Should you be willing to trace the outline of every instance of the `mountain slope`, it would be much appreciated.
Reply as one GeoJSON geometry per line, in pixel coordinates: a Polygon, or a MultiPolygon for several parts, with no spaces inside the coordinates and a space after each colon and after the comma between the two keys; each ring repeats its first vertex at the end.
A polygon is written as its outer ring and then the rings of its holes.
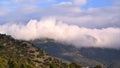
{"type": "Polygon", "coordinates": [[[96,65],[103,65],[103,64],[95,60],[89,59],[80,54],[79,55],[79,50],[75,47],[74,46],[66,45],[59,43],[52,41],[54,40],[50,40],[46,39],[48,40],[44,40],[44,43],[43,40],[35,41],[33,41],[34,45],[36,45],[38,47],[43,49],[47,52],[53,56],[60,58],[64,60],[66,60],[70,62],[73,62],[81,64],[84,66],[92,66],[92,67],[96,65]]]}
{"type": "Polygon", "coordinates": [[[115,49],[101,48],[96,48],[90,47],[92,48],[80,48],[79,50],[80,54],[86,56],[88,58],[93,59],[99,61],[103,63],[111,68],[119,68],[120,67],[119,63],[120,65],[120,50],[119,49],[115,49]]]}
{"type": "Polygon", "coordinates": [[[36,46],[44,49],[45,51],[54,56],[68,61],[73,62],[79,63],[83,65],[84,66],[88,66],[86,65],[91,66],[98,65],[98,64],[102,65],[106,67],[106,66],[112,68],[119,68],[120,66],[119,67],[120,59],[120,50],[113,49],[101,48],[92,48],[94,47],[86,48],[77,48],[71,45],[63,44],[55,42],[56,41],[45,39],[47,40],[43,40],[33,41],[33,42],[36,46]]]}
{"type": "Polygon", "coordinates": [[[48,55],[47,53],[42,50],[37,48],[38,47],[32,46],[34,45],[30,43],[25,41],[16,40],[14,39],[10,36],[4,35],[5,34],[0,34],[0,68],[48,68],[57,66],[57,68],[68,68],[68,63],[63,62],[60,60],[58,60],[58,59],[48,55]]]}

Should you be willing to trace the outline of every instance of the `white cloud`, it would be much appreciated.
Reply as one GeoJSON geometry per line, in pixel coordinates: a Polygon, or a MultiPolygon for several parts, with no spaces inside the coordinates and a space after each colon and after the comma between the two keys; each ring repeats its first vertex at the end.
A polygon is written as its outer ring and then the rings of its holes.
{"type": "Polygon", "coordinates": [[[111,28],[97,29],[93,29],[82,27],[80,27],[76,25],[69,25],[57,20],[54,18],[44,18],[39,21],[35,20],[32,20],[25,25],[16,24],[0,25],[0,33],[3,33],[11,35],[15,38],[18,39],[30,40],[42,38],[50,38],[54,39],[59,42],[63,42],[68,44],[72,44],[78,47],[97,47],[114,48],[120,48],[120,40],[119,42],[120,34],[120,28],[111,28]]]}
{"type": "MultiPolygon", "coordinates": [[[[1,21],[0,23],[6,21],[4,22],[9,21],[17,21],[15,20],[22,22],[26,21],[27,19],[27,21],[31,19],[38,19],[45,16],[53,16],[57,17],[57,19],[61,20],[69,24],[73,24],[85,27],[93,28],[97,28],[100,27],[98,28],[114,27],[120,27],[120,23],[119,25],[120,19],[120,15],[119,10],[120,12],[120,7],[115,5],[101,8],[89,8],[84,10],[79,7],[80,3],[83,3],[80,5],[82,5],[86,4],[87,0],[71,0],[73,1],[63,2],[62,2],[56,5],[57,4],[53,5],[52,5],[48,7],[42,7],[34,5],[24,4],[21,5],[17,8],[13,10],[8,14],[3,11],[0,12],[1,17],[1,21]],[[79,5],[75,6],[75,3],[79,3],[79,5]],[[6,14],[8,15],[5,15],[6,14]]],[[[27,3],[26,1],[23,2],[27,3]]],[[[2,11],[2,8],[1,9],[2,11]]]]}
{"type": "Polygon", "coordinates": [[[72,5],[72,2],[62,2],[58,4],[55,5],[62,6],[68,6],[72,5]]]}
{"type": "Polygon", "coordinates": [[[87,0],[73,0],[73,4],[76,5],[85,5],[87,2],[87,0]]]}
{"type": "Polygon", "coordinates": [[[87,2],[87,0],[71,0],[73,1],[64,2],[64,1],[57,4],[55,5],[66,6],[81,6],[86,4],[87,2]]]}
{"type": "MultiPolygon", "coordinates": [[[[46,7],[42,7],[34,5],[33,6],[34,3],[38,3],[38,0],[33,0],[27,1],[29,0],[24,1],[20,1],[18,0],[18,2],[9,4],[3,4],[0,8],[1,12],[0,13],[0,23],[7,22],[7,26],[6,24],[0,25],[0,33],[4,33],[12,35],[14,38],[27,40],[41,38],[46,38],[46,37],[55,39],[56,41],[68,43],[80,47],[84,46],[85,47],[97,47],[116,48],[120,48],[120,40],[119,42],[120,34],[120,15],[119,11],[120,11],[119,3],[115,3],[114,5],[100,8],[95,8],[81,9],[80,5],[81,6],[87,4],[87,0],[74,0],[67,2],[62,2],[58,4],[53,5],[46,7]],[[19,5],[18,7],[10,11],[4,7],[12,4],[19,5]],[[43,17],[50,17],[48,16],[53,16],[58,20],[46,18],[39,21],[36,21],[43,17]],[[31,20],[30,22],[26,23],[25,22],[31,19],[37,19],[37,20],[31,20]],[[18,24],[19,22],[23,22],[27,24],[26,25],[20,24],[18,24]],[[19,21],[15,24],[8,24],[10,23],[17,22],[15,21],[19,21]],[[33,4],[31,5],[30,5],[31,3],[33,4]]],[[[43,2],[45,0],[39,0],[39,2],[43,2]]],[[[46,0],[47,2],[49,1],[47,0],[46,0]]]]}

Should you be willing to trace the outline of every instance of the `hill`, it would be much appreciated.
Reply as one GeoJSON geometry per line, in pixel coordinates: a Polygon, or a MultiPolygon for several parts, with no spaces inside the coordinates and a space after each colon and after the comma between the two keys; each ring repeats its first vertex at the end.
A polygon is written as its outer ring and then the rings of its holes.
{"type": "Polygon", "coordinates": [[[53,57],[49,55],[41,49],[36,47],[31,43],[26,41],[17,40],[13,38],[10,36],[4,34],[0,34],[0,68],[68,68],[68,67],[72,68],[77,67],[77,68],[81,68],[81,66],[77,64],[73,63],[69,63],[71,64],[61,61],[60,59],[53,57]]]}
{"type": "Polygon", "coordinates": [[[83,65],[81,66],[90,66],[92,67],[99,64],[99,65],[103,65],[104,68],[108,67],[111,68],[120,68],[120,50],[118,49],[101,48],[87,47],[89,48],[78,48],[71,45],[63,44],[56,42],[55,41],[50,39],[45,39],[47,40],[43,39],[45,40],[36,40],[32,42],[37,46],[37,47],[42,48],[47,52],[53,56],[60,58],[64,60],[68,60],[67,61],[78,63],[83,65]]]}

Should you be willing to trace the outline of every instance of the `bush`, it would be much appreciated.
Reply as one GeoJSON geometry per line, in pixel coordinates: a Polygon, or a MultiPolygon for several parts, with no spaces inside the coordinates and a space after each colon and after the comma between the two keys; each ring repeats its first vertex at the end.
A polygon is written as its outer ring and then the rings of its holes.
{"type": "Polygon", "coordinates": [[[102,68],[102,66],[101,65],[97,65],[93,68],[102,68]]]}
{"type": "Polygon", "coordinates": [[[0,57],[0,68],[6,68],[7,62],[6,60],[0,57]]]}
{"type": "Polygon", "coordinates": [[[11,60],[8,61],[9,68],[18,68],[17,63],[15,61],[11,60]]]}
{"type": "Polygon", "coordinates": [[[5,68],[4,64],[0,63],[0,68],[5,68]]]}
{"type": "Polygon", "coordinates": [[[71,63],[69,66],[69,68],[82,68],[82,66],[75,63],[71,63]]]}
{"type": "Polygon", "coordinates": [[[50,64],[50,67],[48,68],[56,68],[56,66],[54,64],[50,64]]]}

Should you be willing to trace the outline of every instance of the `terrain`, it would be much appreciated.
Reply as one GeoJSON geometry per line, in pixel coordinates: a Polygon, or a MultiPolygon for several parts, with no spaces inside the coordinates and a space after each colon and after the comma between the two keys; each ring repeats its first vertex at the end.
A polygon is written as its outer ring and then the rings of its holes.
{"type": "Polygon", "coordinates": [[[68,68],[68,67],[72,68],[76,67],[74,68],[81,68],[81,66],[77,64],[73,63],[68,63],[61,60],[57,58],[53,57],[49,55],[40,48],[35,47],[33,44],[27,41],[17,40],[8,35],[2,34],[0,34],[0,68],[68,68]]]}
{"type": "Polygon", "coordinates": [[[53,56],[60,58],[64,60],[77,63],[82,64],[82,66],[90,66],[92,67],[99,64],[100,65],[101,65],[105,68],[120,68],[120,49],[114,49],[106,48],[102,48],[88,47],[89,48],[81,47],[81,48],[73,46],[74,45],[62,44],[64,43],[55,42],[54,40],[50,39],[43,39],[39,40],[35,40],[31,42],[37,46],[37,47],[41,48],[53,56]]]}
{"type": "Polygon", "coordinates": [[[66,44],[57,42],[55,40],[46,38],[42,39],[33,40],[29,41],[18,40],[11,37],[11,36],[3,34],[0,34],[0,68],[83,68],[81,67],[86,68],[88,67],[93,68],[98,68],[94,66],[102,65],[100,66],[103,68],[119,68],[120,66],[120,51],[119,49],[101,48],[87,47],[89,48],[81,47],[81,48],[66,44]]]}

